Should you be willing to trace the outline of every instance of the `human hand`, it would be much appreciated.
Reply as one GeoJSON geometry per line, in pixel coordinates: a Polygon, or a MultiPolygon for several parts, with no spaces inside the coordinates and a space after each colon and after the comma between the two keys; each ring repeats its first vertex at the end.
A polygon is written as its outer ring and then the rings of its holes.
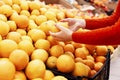
{"type": "Polygon", "coordinates": [[[69,29],[73,31],[73,32],[78,30],[80,28],[85,28],[86,24],[85,20],[83,19],[79,19],[71,18],[67,18],[62,20],[60,21],[62,22],[68,22],[69,27],[70,25],[69,29]]]}
{"type": "Polygon", "coordinates": [[[55,33],[51,32],[50,31],[50,35],[54,37],[55,40],[67,42],[65,41],[71,41],[72,39],[72,35],[73,31],[71,31],[71,30],[60,25],[56,24],[55,26],[62,31],[58,32],[55,33]]]}

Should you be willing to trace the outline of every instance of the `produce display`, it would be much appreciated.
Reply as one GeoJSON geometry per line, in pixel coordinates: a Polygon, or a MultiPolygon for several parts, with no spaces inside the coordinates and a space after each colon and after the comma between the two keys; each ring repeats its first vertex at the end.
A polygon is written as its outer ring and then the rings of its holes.
{"type": "MultiPolygon", "coordinates": [[[[77,43],[72,41],[68,42],[56,41],[51,35],[50,37],[49,31],[56,32],[60,31],[55,27],[56,23],[60,24],[67,28],[69,27],[67,23],[60,22],[59,20],[66,18],[96,18],[108,16],[104,14],[99,14],[99,17],[94,15],[90,16],[83,12],[81,12],[77,9],[68,9],[63,6],[64,5],[58,4],[45,4],[42,2],[35,0],[37,1],[21,0],[0,0],[0,80],[68,80],[68,79],[61,75],[56,75],[51,71],[47,68],[52,68],[56,69],[61,72],[66,73],[70,73],[74,76],[84,76],[91,77],[95,75],[102,67],[106,59],[105,55],[106,55],[109,48],[112,52],[114,50],[116,46],[110,45],[92,45],[77,43]]],[[[80,29],[77,31],[86,31],[88,30],[80,29]]]]}

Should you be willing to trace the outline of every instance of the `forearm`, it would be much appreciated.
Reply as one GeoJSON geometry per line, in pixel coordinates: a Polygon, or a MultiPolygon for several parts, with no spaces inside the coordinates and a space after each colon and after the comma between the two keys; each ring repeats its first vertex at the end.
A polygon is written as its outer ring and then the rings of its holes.
{"type": "Polygon", "coordinates": [[[89,32],[74,32],[72,35],[72,37],[73,41],[86,44],[101,45],[115,45],[120,44],[120,20],[119,18],[118,22],[115,23],[115,25],[109,26],[105,28],[103,28],[87,31],[89,32]]]}
{"type": "Polygon", "coordinates": [[[92,29],[91,30],[93,29],[102,28],[104,27],[113,25],[118,19],[119,17],[119,15],[116,15],[115,13],[112,15],[104,18],[96,19],[85,19],[86,23],[86,27],[84,28],[88,29],[92,29]]]}
{"type": "Polygon", "coordinates": [[[92,29],[103,28],[104,27],[113,25],[119,18],[120,16],[120,0],[119,0],[117,5],[116,8],[116,9],[112,15],[104,18],[96,19],[85,19],[86,23],[86,27],[84,28],[88,29],[92,29]]]}

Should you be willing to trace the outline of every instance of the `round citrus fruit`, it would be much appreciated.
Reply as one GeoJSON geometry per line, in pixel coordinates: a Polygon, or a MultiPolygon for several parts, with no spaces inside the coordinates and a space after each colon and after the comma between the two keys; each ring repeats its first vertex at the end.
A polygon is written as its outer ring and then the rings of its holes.
{"type": "Polygon", "coordinates": [[[35,42],[39,39],[45,39],[46,38],[46,34],[41,30],[37,29],[32,29],[28,31],[28,37],[29,35],[34,42],[35,42]]]}
{"type": "Polygon", "coordinates": [[[58,76],[53,77],[51,80],[68,80],[66,77],[58,75],[58,76]]]}
{"type": "Polygon", "coordinates": [[[47,62],[45,61],[47,60],[49,55],[47,51],[43,49],[36,49],[36,51],[35,49],[31,55],[31,60],[38,59],[42,60],[43,62],[47,62]]]}
{"type": "Polygon", "coordinates": [[[13,80],[14,76],[15,76],[15,72],[16,70],[14,64],[10,61],[8,60],[10,59],[6,59],[2,58],[1,60],[0,58],[0,80],[13,80]],[[7,76],[6,77],[6,75],[7,75],[7,76]]]}
{"type": "Polygon", "coordinates": [[[15,21],[10,20],[8,21],[7,22],[8,26],[9,24],[10,30],[11,31],[16,31],[17,27],[15,21]]]}
{"type": "Polygon", "coordinates": [[[22,71],[17,71],[15,72],[15,76],[14,80],[18,79],[23,80],[27,80],[25,73],[22,71]]]}
{"type": "Polygon", "coordinates": [[[62,46],[58,45],[53,45],[50,49],[50,55],[53,56],[58,57],[64,53],[64,50],[62,46]]]}
{"type": "Polygon", "coordinates": [[[53,72],[49,70],[46,70],[45,73],[44,78],[42,79],[46,80],[50,80],[55,76],[53,72]]]}
{"type": "Polygon", "coordinates": [[[0,53],[2,57],[9,57],[10,53],[16,49],[18,48],[18,46],[16,42],[12,40],[8,39],[7,39],[0,41],[0,53]]]}
{"type": "Polygon", "coordinates": [[[17,43],[19,43],[21,40],[21,34],[17,32],[13,31],[15,32],[11,31],[13,32],[9,32],[6,37],[6,39],[10,39],[16,42],[17,43]]]}
{"type": "Polygon", "coordinates": [[[16,22],[18,28],[24,28],[28,27],[29,22],[29,18],[25,15],[18,15],[20,16],[16,16],[15,22],[16,22]]]}
{"type": "Polygon", "coordinates": [[[31,61],[30,61],[27,66],[25,70],[26,76],[30,79],[39,78],[43,78],[45,74],[46,67],[44,63],[42,63],[44,62],[38,59],[36,59],[31,61]]]}
{"type": "Polygon", "coordinates": [[[35,47],[39,49],[43,49],[48,50],[50,49],[50,42],[48,40],[44,39],[40,39],[35,42],[35,47]]]}
{"type": "Polygon", "coordinates": [[[56,68],[57,57],[53,56],[52,56],[48,57],[48,58],[46,62],[46,66],[49,68],[56,68]]]}
{"type": "Polygon", "coordinates": [[[31,42],[27,40],[23,40],[18,43],[18,48],[23,50],[27,52],[28,55],[32,55],[31,54],[34,50],[35,49],[32,43],[33,42],[31,42]]]}
{"type": "Polygon", "coordinates": [[[58,70],[65,73],[69,73],[73,71],[75,66],[75,63],[73,58],[67,55],[62,55],[58,57],[56,64],[58,70]]]}
{"type": "Polygon", "coordinates": [[[1,20],[0,21],[0,32],[1,36],[3,36],[7,35],[10,30],[10,29],[9,25],[5,22],[1,20]]]}
{"type": "Polygon", "coordinates": [[[10,55],[9,56],[10,62],[11,60],[14,65],[15,65],[17,71],[18,70],[23,70],[27,65],[29,61],[29,57],[28,54],[23,50],[17,49],[13,51],[12,51],[10,55]]]}

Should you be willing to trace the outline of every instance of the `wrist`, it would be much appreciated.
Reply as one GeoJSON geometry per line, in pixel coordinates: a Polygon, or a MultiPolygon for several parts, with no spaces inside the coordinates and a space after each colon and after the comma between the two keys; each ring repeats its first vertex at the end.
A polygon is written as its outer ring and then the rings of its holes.
{"type": "Polygon", "coordinates": [[[80,23],[81,25],[80,26],[81,28],[85,28],[86,27],[86,23],[85,19],[81,19],[80,23]]]}

